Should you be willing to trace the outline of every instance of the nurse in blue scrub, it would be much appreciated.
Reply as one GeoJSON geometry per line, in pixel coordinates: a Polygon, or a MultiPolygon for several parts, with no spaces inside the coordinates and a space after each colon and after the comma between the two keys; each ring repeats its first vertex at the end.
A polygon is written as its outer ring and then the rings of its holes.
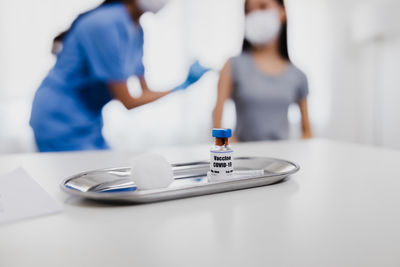
{"type": "Polygon", "coordinates": [[[102,135],[103,122],[101,113],[104,106],[113,99],[117,99],[129,110],[154,101],[175,91],[185,89],[198,80],[207,71],[197,62],[191,66],[187,79],[183,84],[167,92],[154,92],[149,89],[144,78],[143,53],[143,31],[139,23],[140,16],[145,12],[157,12],[165,5],[168,0],[130,0],[124,1],[106,0],[100,6],[81,15],[74,21],[70,29],[56,39],[62,46],[55,47],[58,51],[56,63],[42,83],[36,93],[33,103],[30,123],[34,131],[35,139],[40,152],[108,149],[108,146],[102,135]],[[139,78],[143,92],[140,97],[133,97],[128,93],[127,80],[131,75],[139,78]]]}

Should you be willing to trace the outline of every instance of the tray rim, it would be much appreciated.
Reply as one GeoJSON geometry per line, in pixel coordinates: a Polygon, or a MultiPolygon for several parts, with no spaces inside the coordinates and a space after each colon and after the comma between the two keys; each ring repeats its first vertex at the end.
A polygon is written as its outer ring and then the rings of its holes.
{"type": "MultiPolygon", "coordinates": [[[[269,160],[283,162],[293,166],[292,170],[276,174],[240,179],[225,180],[217,181],[203,185],[190,186],[181,188],[175,188],[167,190],[163,188],[159,189],[136,191],[112,193],[102,192],[103,193],[95,192],[84,192],[67,187],[66,184],[71,180],[90,173],[109,171],[119,171],[131,168],[129,167],[115,167],[91,170],[78,173],[75,174],[63,179],[59,185],[61,190],[71,195],[98,201],[118,201],[136,203],[147,203],[161,200],[151,200],[151,198],[160,194],[172,194],[175,192],[186,190],[194,190],[198,188],[203,188],[227,184],[237,185],[241,183],[249,182],[253,181],[256,185],[258,181],[272,180],[272,182],[265,182],[266,185],[277,183],[300,170],[300,166],[296,162],[272,157],[235,157],[234,160],[249,160],[254,159],[269,160]],[[143,200],[140,198],[150,198],[150,200],[143,200]],[[126,199],[126,197],[130,197],[130,199],[126,199]]],[[[202,164],[209,164],[209,161],[191,161],[193,162],[177,163],[171,164],[173,168],[176,168],[202,164]]],[[[221,192],[231,191],[233,190],[225,190],[221,192]]],[[[242,189],[249,188],[251,187],[245,187],[242,189]]],[[[175,198],[166,198],[169,199],[177,199],[175,198]]],[[[185,196],[180,198],[186,198],[185,196]]]]}

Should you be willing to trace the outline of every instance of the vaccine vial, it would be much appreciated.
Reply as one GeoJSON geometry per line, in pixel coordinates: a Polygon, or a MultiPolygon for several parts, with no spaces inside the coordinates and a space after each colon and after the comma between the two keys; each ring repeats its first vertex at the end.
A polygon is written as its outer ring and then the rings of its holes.
{"type": "Polygon", "coordinates": [[[210,152],[210,179],[218,179],[229,178],[229,176],[233,175],[233,151],[229,143],[229,138],[232,137],[232,129],[226,129],[214,128],[212,131],[212,135],[215,139],[215,143],[210,152]]]}

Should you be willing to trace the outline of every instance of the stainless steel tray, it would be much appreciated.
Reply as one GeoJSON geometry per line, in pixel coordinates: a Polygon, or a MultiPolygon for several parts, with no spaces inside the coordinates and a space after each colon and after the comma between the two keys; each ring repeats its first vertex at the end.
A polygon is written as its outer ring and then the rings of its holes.
{"type": "Polygon", "coordinates": [[[239,171],[252,170],[265,170],[263,175],[237,177],[232,179],[220,181],[208,181],[207,174],[209,170],[209,162],[195,162],[173,165],[174,181],[169,187],[165,188],[150,190],[141,190],[137,189],[130,176],[131,168],[126,167],[89,171],[75,175],[64,180],[60,185],[63,191],[73,195],[93,200],[113,202],[144,203],[160,201],[204,195],[224,192],[268,185],[280,182],[290,175],[295,173],[299,170],[299,166],[295,163],[289,161],[270,158],[256,157],[243,157],[234,159],[235,170],[239,171]]]}

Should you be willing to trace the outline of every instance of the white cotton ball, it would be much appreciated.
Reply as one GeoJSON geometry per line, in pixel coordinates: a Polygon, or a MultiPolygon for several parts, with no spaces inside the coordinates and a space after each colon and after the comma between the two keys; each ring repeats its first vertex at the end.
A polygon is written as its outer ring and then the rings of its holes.
{"type": "Polygon", "coordinates": [[[132,178],[139,190],[144,190],[162,188],[168,187],[174,180],[173,175],[172,167],[165,158],[159,155],[153,154],[144,154],[146,155],[141,155],[132,159],[131,164],[132,169],[131,174],[132,178]]]}

